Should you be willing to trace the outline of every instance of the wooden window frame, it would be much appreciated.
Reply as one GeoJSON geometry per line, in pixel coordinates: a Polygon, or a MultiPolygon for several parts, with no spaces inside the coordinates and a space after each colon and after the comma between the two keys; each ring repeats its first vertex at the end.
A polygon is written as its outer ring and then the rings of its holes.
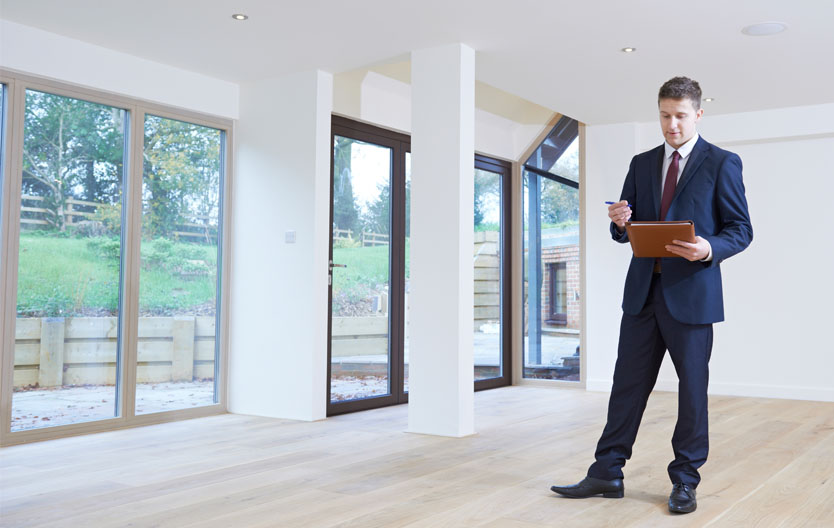
{"type": "Polygon", "coordinates": [[[0,446],[4,446],[227,413],[228,352],[231,244],[229,242],[233,213],[232,209],[234,124],[232,120],[176,108],[131,97],[0,68],[0,81],[7,86],[3,165],[0,247],[0,341],[2,372],[0,379],[0,446]],[[26,91],[30,89],[119,108],[127,112],[129,123],[123,193],[125,197],[122,286],[123,295],[120,361],[117,376],[121,380],[118,416],[100,420],[11,432],[11,423],[14,374],[14,352],[20,221],[20,200],[25,102],[26,91]],[[135,415],[135,404],[139,285],[139,249],[141,234],[143,168],[144,120],[146,113],[220,130],[224,140],[221,152],[221,190],[218,238],[219,253],[216,350],[215,371],[215,403],[199,407],[135,415]]]}

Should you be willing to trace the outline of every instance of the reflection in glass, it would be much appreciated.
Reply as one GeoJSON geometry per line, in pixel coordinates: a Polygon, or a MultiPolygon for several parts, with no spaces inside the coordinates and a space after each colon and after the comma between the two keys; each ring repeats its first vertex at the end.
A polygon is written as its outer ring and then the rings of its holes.
{"type": "Polygon", "coordinates": [[[473,253],[474,269],[474,380],[494,378],[502,376],[501,323],[501,215],[502,175],[497,173],[476,168],[474,174],[474,249],[473,253]]]}
{"type": "Polygon", "coordinates": [[[140,280],[136,401],[136,415],[212,404],[217,401],[215,378],[217,358],[218,241],[222,179],[222,154],[224,135],[220,130],[148,114],[144,122],[143,206],[140,280]]]}
{"type": "Polygon", "coordinates": [[[336,402],[361,399],[390,394],[389,300],[391,208],[392,149],[336,135],[334,141],[333,184],[333,260],[332,281],[331,401],[336,402]]]}
{"type": "Polygon", "coordinates": [[[120,326],[120,291],[122,232],[122,195],[127,117],[125,110],[28,89],[25,100],[22,182],[14,362],[14,383],[11,430],[15,431],[111,418],[117,415],[117,405],[120,326]]]}

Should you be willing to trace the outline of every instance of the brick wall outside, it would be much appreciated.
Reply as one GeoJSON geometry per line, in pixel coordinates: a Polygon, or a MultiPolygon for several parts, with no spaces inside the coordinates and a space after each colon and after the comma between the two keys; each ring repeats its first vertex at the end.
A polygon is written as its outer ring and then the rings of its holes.
{"type": "Polygon", "coordinates": [[[550,288],[551,280],[555,280],[555,277],[551,277],[551,272],[548,265],[552,263],[566,262],[567,323],[566,327],[572,329],[579,329],[581,324],[580,317],[580,306],[579,291],[580,285],[579,268],[580,264],[579,255],[579,245],[571,245],[546,248],[542,249],[543,274],[544,274],[541,294],[542,304],[541,318],[543,322],[550,317],[550,288]]]}

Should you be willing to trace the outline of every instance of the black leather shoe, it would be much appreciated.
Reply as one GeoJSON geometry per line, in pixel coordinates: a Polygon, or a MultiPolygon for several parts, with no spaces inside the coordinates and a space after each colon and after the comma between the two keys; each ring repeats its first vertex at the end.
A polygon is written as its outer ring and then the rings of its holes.
{"type": "Polygon", "coordinates": [[[689,513],[695,511],[697,506],[696,497],[696,490],[682,483],[676,483],[674,486],[669,498],[668,508],[671,513],[689,513]]]}
{"type": "Polygon", "coordinates": [[[606,498],[622,498],[624,495],[623,479],[605,480],[591,477],[587,477],[577,484],[569,486],[552,486],[551,490],[561,495],[572,498],[585,498],[600,495],[606,498]]]}

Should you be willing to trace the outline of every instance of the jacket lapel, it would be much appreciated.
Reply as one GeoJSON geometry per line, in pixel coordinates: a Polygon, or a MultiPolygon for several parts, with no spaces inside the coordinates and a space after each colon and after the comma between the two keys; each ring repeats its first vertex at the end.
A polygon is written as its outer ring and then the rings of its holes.
{"type": "Polygon", "coordinates": [[[705,155],[709,145],[702,137],[699,137],[684,168],[684,171],[679,180],[675,188],[675,193],[672,200],[672,205],[682,192],[686,185],[692,178],[706,157],[705,155]]]}

